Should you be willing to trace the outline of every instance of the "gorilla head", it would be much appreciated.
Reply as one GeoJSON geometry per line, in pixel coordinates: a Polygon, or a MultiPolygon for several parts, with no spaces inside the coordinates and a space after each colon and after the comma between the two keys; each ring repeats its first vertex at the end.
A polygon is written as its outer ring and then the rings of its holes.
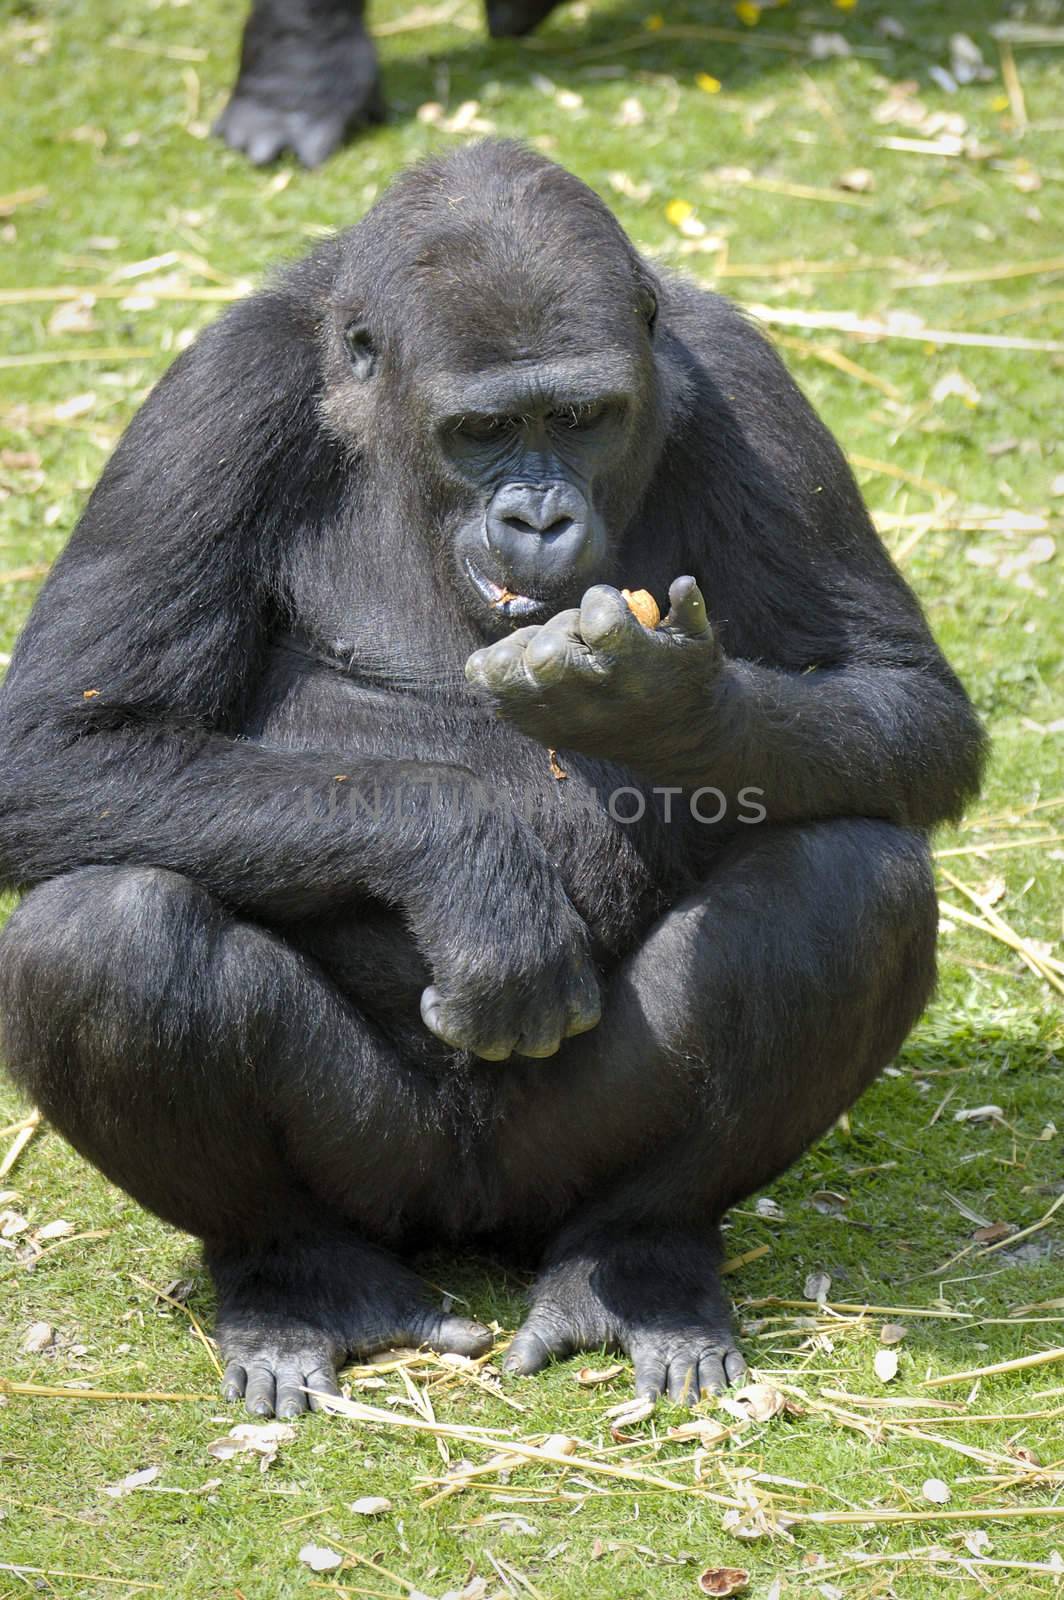
{"type": "Polygon", "coordinates": [[[328,328],[327,414],[333,428],[365,455],[377,481],[386,476],[409,510],[444,551],[463,607],[489,633],[547,618],[609,572],[610,554],[647,486],[664,437],[668,373],[654,350],[657,285],[604,204],[577,178],[518,146],[497,142],[406,173],[347,237],[328,328]]]}

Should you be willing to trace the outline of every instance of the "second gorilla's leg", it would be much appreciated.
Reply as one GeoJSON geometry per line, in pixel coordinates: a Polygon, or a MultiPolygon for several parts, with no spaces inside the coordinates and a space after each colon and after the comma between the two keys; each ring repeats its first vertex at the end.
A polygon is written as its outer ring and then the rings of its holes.
{"type": "Polygon", "coordinates": [[[884,822],[838,821],[755,832],[728,848],[704,888],[662,918],[607,992],[600,1029],[565,1046],[549,1084],[509,1106],[510,1198],[532,1210],[550,1150],[560,1155],[555,1170],[571,1175],[575,1201],[534,1291],[532,1308],[506,1359],[511,1371],[534,1372],[552,1356],[612,1343],[633,1356],[639,1392],[688,1398],[733,1378],[742,1368],[718,1275],[718,1223],[726,1208],[785,1169],[838,1118],[896,1053],[933,987],[936,905],[925,841],[884,822]]]}

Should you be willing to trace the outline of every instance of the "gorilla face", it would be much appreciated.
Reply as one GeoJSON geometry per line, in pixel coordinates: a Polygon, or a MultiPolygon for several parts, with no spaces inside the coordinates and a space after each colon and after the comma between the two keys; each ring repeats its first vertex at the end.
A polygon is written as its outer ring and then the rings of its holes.
{"type": "Polygon", "coordinates": [[[602,573],[610,547],[610,484],[620,473],[635,407],[634,375],[621,360],[607,377],[602,360],[593,373],[580,361],[517,363],[465,385],[436,419],[435,436],[442,461],[464,488],[465,509],[453,533],[453,558],[460,591],[492,630],[539,620],[574,600],[602,573]]]}
{"type": "Polygon", "coordinates": [[[519,148],[507,145],[497,189],[482,150],[476,185],[455,183],[462,163],[451,160],[441,185],[439,168],[420,168],[399,181],[349,238],[374,264],[374,282],[358,285],[358,301],[373,306],[372,319],[355,316],[343,326],[348,386],[372,398],[370,406],[352,397],[347,421],[404,500],[408,525],[420,526],[435,545],[463,611],[488,635],[547,619],[609,573],[610,558],[652,475],[664,431],[661,371],[655,358],[656,283],[606,207],[580,181],[519,148]],[[402,232],[390,214],[397,197],[402,207],[402,232]]]}

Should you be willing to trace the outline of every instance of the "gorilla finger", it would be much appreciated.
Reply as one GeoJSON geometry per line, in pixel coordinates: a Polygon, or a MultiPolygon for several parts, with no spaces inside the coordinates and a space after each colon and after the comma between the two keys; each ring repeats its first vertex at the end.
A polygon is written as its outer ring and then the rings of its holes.
{"type": "Polygon", "coordinates": [[[309,170],[322,164],[343,142],[346,129],[346,118],[342,116],[323,119],[300,115],[291,119],[290,144],[301,164],[309,170]]]}
{"type": "Polygon", "coordinates": [[[306,1398],[310,1410],[316,1413],[322,1410],[322,1396],[340,1396],[341,1392],[336,1375],[332,1369],[323,1366],[315,1368],[306,1374],[305,1380],[306,1398]]]}
{"type": "Polygon", "coordinates": [[[304,1377],[302,1371],[291,1367],[287,1367],[277,1373],[276,1384],[276,1394],[274,1407],[276,1418],[288,1420],[301,1415],[308,1409],[309,1403],[308,1398],[304,1391],[304,1377]]]}
{"type": "Polygon", "coordinates": [[[558,631],[569,634],[575,641],[579,639],[579,630],[580,612],[579,608],[568,608],[553,615],[548,621],[535,631],[539,632],[550,631],[558,631]]]}
{"type": "Polygon", "coordinates": [[[566,1038],[588,1032],[599,1024],[602,1014],[602,1005],[601,992],[597,977],[589,970],[580,985],[576,997],[571,1003],[566,1029],[566,1038]]]}
{"type": "Polygon", "coordinates": [[[556,1054],[560,1046],[561,1039],[558,1027],[552,1022],[547,1022],[538,1027],[531,1027],[522,1034],[514,1046],[514,1053],[524,1058],[533,1059],[546,1059],[556,1054]]]}
{"type": "Polygon", "coordinates": [[[485,1060],[500,1061],[508,1058],[512,1051],[514,1041],[498,1039],[487,1041],[479,1040],[467,1029],[461,1026],[451,1014],[444,998],[436,987],[430,986],[423,991],[420,1004],[422,1020],[429,1031],[452,1048],[467,1050],[485,1060]]]}
{"type": "Polygon", "coordinates": [[[707,615],[704,599],[695,579],[689,575],[675,579],[669,589],[670,611],[664,620],[667,627],[693,638],[703,638],[709,636],[712,630],[707,615]]]}
{"type": "Polygon", "coordinates": [[[558,1329],[552,1330],[545,1325],[533,1325],[527,1323],[518,1330],[502,1363],[503,1371],[517,1375],[527,1376],[539,1372],[553,1359],[563,1358],[572,1353],[575,1347],[571,1335],[558,1329]]]}
{"type": "Polygon", "coordinates": [[[249,1364],[247,1371],[247,1382],[244,1398],[247,1411],[253,1415],[267,1417],[274,1415],[276,1392],[276,1379],[273,1369],[264,1365],[249,1364]]]}
{"type": "Polygon", "coordinates": [[[531,642],[525,652],[525,669],[536,682],[553,682],[565,676],[580,674],[594,676],[594,667],[591,655],[583,639],[566,631],[545,626],[537,639],[531,642]]]}
{"type": "Polygon", "coordinates": [[[679,1406],[694,1406],[700,1398],[700,1365],[697,1355],[674,1358],[669,1364],[667,1381],[668,1399],[679,1406]]]}
{"type": "Polygon", "coordinates": [[[723,1356],[719,1351],[703,1353],[698,1364],[698,1395],[720,1393],[727,1385],[723,1356]]]}
{"type": "Polygon", "coordinates": [[[508,661],[521,659],[525,648],[541,630],[540,624],[516,630],[504,639],[473,652],[466,661],[465,676],[470,683],[485,688],[492,687],[488,680],[497,676],[499,661],[503,659],[508,661]]]}
{"type": "Polygon", "coordinates": [[[475,682],[490,692],[501,692],[517,686],[532,687],[532,680],[527,670],[525,659],[525,644],[514,636],[505,640],[481,653],[483,659],[477,664],[475,682]]]}
{"type": "Polygon", "coordinates": [[[242,1398],[245,1393],[247,1381],[247,1375],[243,1365],[233,1360],[226,1365],[221,1387],[223,1399],[228,1403],[232,1403],[242,1398]]]}
{"type": "Polygon", "coordinates": [[[645,1351],[637,1351],[634,1355],[634,1385],[636,1398],[643,1398],[658,1401],[666,1389],[667,1375],[665,1358],[656,1350],[650,1349],[645,1351]]]}
{"type": "Polygon", "coordinates": [[[740,1381],[747,1373],[747,1364],[742,1352],[737,1349],[733,1348],[727,1351],[724,1358],[724,1371],[727,1384],[733,1385],[740,1381]]]}
{"type": "Polygon", "coordinates": [[[626,639],[631,644],[642,638],[644,631],[628,607],[619,590],[608,585],[595,585],[584,594],[580,611],[580,633],[586,644],[596,651],[615,649],[626,639]]]}

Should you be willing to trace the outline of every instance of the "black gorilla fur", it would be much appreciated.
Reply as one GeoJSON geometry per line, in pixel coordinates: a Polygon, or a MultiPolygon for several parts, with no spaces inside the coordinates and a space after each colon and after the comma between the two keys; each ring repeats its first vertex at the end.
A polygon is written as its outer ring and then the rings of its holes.
{"type": "MultiPolygon", "coordinates": [[[[363,24],[365,0],[254,0],[243,34],[239,74],[232,96],[213,130],[258,165],[268,163],[290,148],[307,167],[317,166],[338,148],[348,134],[383,117],[384,109],[375,47],[363,24]]],[[[532,31],[559,0],[486,0],[486,20],[492,37],[517,37],[532,31]]]]}
{"type": "Polygon", "coordinates": [[[543,1268],[506,1365],[527,1374],[555,1355],[612,1343],[633,1357],[638,1391],[691,1397],[742,1372],[717,1274],[720,1216],[799,1157],[892,1058],[932,990],[936,915],[925,830],[958,812],[979,781],[983,737],[968,702],[875,534],[844,459],[766,341],[728,301],[652,272],[595,195],[568,173],[516,145],[490,142],[405,173],[365,218],[211,325],[163,378],[127,431],[31,614],[0,695],[0,879],[24,892],[0,943],[0,1018],[11,1071],[77,1149],[148,1208],[202,1239],[217,1288],[227,1392],[261,1414],[301,1410],[305,1386],[331,1391],[342,1356],[396,1341],[478,1352],[487,1330],[436,1308],[402,1257],[430,1242],[535,1253],[543,1268]],[[613,582],[670,594],[672,613],[653,634],[633,619],[613,582]]]}

